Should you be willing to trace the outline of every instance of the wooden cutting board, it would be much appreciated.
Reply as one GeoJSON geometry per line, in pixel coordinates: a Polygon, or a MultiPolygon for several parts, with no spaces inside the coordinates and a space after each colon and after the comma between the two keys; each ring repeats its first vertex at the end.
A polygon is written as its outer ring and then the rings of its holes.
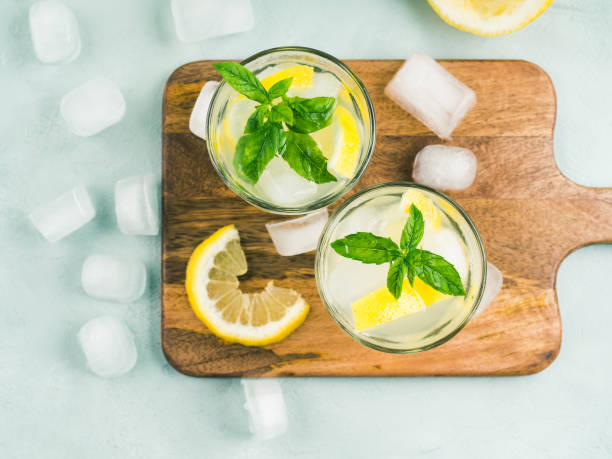
{"type": "MultiPolygon", "coordinates": [[[[478,157],[478,173],[474,184],[466,191],[449,193],[471,216],[482,235],[489,260],[504,272],[503,290],[491,306],[448,343],[422,354],[394,355],[373,351],[353,341],[332,321],[318,297],[313,273],[314,253],[290,257],[277,256],[264,226],[266,222],[283,219],[246,204],[226,187],[211,166],[204,141],[191,134],[188,128],[189,115],[202,85],[209,79],[219,79],[210,60],[185,64],[169,77],[163,99],[163,144],[162,321],[162,347],[169,362],[179,371],[194,376],[395,376],[452,375],[518,375],[538,372],[547,367],[559,353],[562,334],[561,321],[555,290],[556,271],[563,258],[572,250],[593,242],[612,242],[612,190],[584,188],[569,181],[558,171],[553,155],[553,132],[556,108],[555,91],[547,74],[536,65],[522,61],[440,61],[443,66],[474,90],[479,100],[454,133],[453,140],[445,143],[470,148],[478,157]],[[241,288],[247,292],[262,288],[270,279],[301,292],[312,307],[304,324],[283,342],[258,349],[224,342],[211,334],[190,310],[184,288],[185,268],[190,253],[199,242],[221,226],[234,222],[239,229],[250,269],[241,281],[241,288]]],[[[385,96],[382,89],[403,62],[396,60],[355,60],[346,62],[363,81],[374,103],[377,125],[376,149],[368,169],[353,191],[378,183],[410,179],[414,155],[427,144],[444,143],[385,96]]]]}

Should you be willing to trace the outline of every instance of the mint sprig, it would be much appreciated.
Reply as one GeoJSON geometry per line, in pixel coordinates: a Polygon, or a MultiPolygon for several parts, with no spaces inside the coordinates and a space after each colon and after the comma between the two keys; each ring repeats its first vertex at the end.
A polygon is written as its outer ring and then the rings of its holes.
{"type": "Polygon", "coordinates": [[[392,239],[378,236],[368,232],[358,232],[332,242],[331,246],[339,255],[366,263],[380,264],[390,263],[387,279],[387,287],[390,293],[397,299],[401,295],[404,278],[408,278],[410,285],[414,286],[414,278],[419,277],[423,282],[442,293],[454,296],[466,296],[465,290],[458,272],[452,264],[439,255],[417,248],[424,234],[424,222],[422,214],[413,203],[409,210],[409,217],[402,231],[399,247],[392,239]]]}
{"type": "Polygon", "coordinates": [[[338,181],[327,169],[327,159],[320,150],[316,142],[309,134],[329,126],[336,106],[336,99],[332,97],[317,97],[313,98],[287,97],[286,94],[291,85],[293,78],[288,78],[278,81],[267,91],[254,74],[243,66],[233,62],[224,62],[213,65],[231,87],[248,98],[259,103],[246,122],[243,135],[238,141],[235,152],[233,164],[239,176],[250,184],[257,183],[267,164],[276,156],[283,158],[293,170],[306,179],[318,184],[338,181]]]}

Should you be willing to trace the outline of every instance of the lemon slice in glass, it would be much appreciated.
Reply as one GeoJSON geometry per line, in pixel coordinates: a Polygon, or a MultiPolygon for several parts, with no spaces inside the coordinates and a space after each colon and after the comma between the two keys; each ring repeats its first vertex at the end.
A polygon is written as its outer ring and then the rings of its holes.
{"type": "Polygon", "coordinates": [[[238,232],[234,225],[229,225],[220,229],[197,246],[190,258],[187,267],[185,285],[190,305],[197,316],[214,334],[227,341],[240,343],[245,345],[258,346],[274,343],[282,340],[295,330],[305,319],[309,311],[309,306],[299,294],[291,289],[277,287],[271,282],[260,292],[248,294],[241,293],[237,276],[247,273],[247,262],[241,246],[238,232]]]}
{"type": "Polygon", "coordinates": [[[338,105],[335,110],[333,123],[334,131],[334,148],[328,163],[328,168],[330,172],[338,177],[350,179],[352,178],[359,162],[359,157],[361,150],[361,138],[355,119],[347,109],[343,105],[338,105]]]}

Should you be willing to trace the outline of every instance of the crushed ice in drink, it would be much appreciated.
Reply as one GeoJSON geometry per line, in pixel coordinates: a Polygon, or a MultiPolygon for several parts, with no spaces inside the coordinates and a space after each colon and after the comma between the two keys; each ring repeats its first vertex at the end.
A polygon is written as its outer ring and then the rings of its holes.
{"type": "Polygon", "coordinates": [[[99,254],[92,254],[84,261],[81,273],[81,283],[84,290],[88,295],[99,299],[123,302],[129,302],[134,301],[141,297],[146,287],[147,275],[146,269],[143,263],[137,261],[127,260],[109,255],[99,254]]]}
{"type": "Polygon", "coordinates": [[[430,251],[441,256],[452,264],[458,272],[465,285],[468,269],[466,249],[458,234],[454,231],[446,228],[436,230],[426,231],[420,245],[422,249],[430,251]]]}
{"type": "Polygon", "coordinates": [[[266,228],[278,253],[283,256],[291,256],[312,251],[316,249],[319,238],[328,219],[328,214],[327,207],[294,219],[266,224],[266,228]]]}
{"type": "Polygon", "coordinates": [[[47,240],[51,242],[56,242],[82,227],[95,217],[96,212],[87,190],[82,186],[78,186],[50,202],[39,207],[29,214],[29,218],[32,223],[47,240]]]}
{"type": "Polygon", "coordinates": [[[74,134],[84,137],[94,135],[119,122],[125,114],[126,104],[119,87],[111,80],[105,77],[96,77],[74,89],[64,96],[60,104],[61,114],[70,129],[74,134]]]}
{"type": "Polygon", "coordinates": [[[135,365],[137,358],[137,351],[132,333],[121,319],[110,316],[103,316],[91,320],[82,326],[78,333],[78,340],[85,356],[90,370],[99,376],[107,378],[120,376],[130,371],[135,365]]]}
{"type": "Polygon", "coordinates": [[[313,182],[307,180],[299,175],[281,158],[275,156],[268,164],[261,175],[255,187],[256,191],[274,203],[285,206],[299,205],[305,202],[317,193],[317,185],[313,182]]]}
{"type": "Polygon", "coordinates": [[[213,97],[220,83],[217,81],[207,81],[202,88],[192,110],[189,123],[189,127],[192,133],[206,141],[207,134],[206,132],[207,126],[207,119],[209,107],[213,97]]]}
{"type": "Polygon", "coordinates": [[[385,88],[385,93],[388,97],[423,123],[441,138],[448,139],[459,123],[476,102],[476,95],[471,89],[461,82],[434,60],[423,53],[416,53],[405,62],[385,88]]]}
{"type": "Polygon", "coordinates": [[[157,188],[154,177],[150,174],[140,176],[135,176],[127,177],[118,181],[115,186],[115,207],[118,226],[122,233],[129,235],[157,235],[159,231],[159,209],[157,195],[157,188]]]}
{"type": "Polygon", "coordinates": [[[69,62],[77,58],[81,49],[81,43],[78,22],[73,12],[62,2],[55,0],[43,0],[32,4],[29,10],[30,33],[35,53],[40,62],[51,64],[69,62]]]}
{"type": "Polygon", "coordinates": [[[474,316],[476,316],[482,313],[494,300],[502,289],[503,281],[503,276],[500,270],[496,266],[489,262],[487,262],[487,273],[485,289],[479,307],[474,316]]]}
{"type": "Polygon", "coordinates": [[[250,0],[171,0],[171,8],[177,35],[182,42],[195,42],[211,38],[248,31],[254,27],[254,16],[250,0]]]}
{"type": "Polygon", "coordinates": [[[467,149],[458,147],[441,145],[429,145],[420,151],[415,158],[413,170],[413,178],[415,182],[437,189],[448,190],[464,190],[471,186],[476,176],[477,164],[477,160],[473,152],[467,149]]]}
{"type": "Polygon", "coordinates": [[[241,382],[244,390],[246,401],[244,406],[249,415],[249,429],[254,436],[261,440],[266,440],[274,438],[284,434],[287,430],[288,421],[286,408],[282,391],[277,379],[261,378],[259,379],[242,379],[241,382]]]}

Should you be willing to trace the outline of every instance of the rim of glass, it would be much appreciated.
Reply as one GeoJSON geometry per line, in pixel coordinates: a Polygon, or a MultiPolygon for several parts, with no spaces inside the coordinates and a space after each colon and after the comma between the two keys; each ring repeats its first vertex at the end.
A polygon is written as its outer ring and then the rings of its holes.
{"type": "MultiPolygon", "coordinates": [[[[334,203],[354,187],[365,171],[373,154],[376,138],[376,124],[374,108],[370,97],[363,83],[349,67],[341,61],[328,53],[312,48],[297,46],[286,46],[267,49],[259,52],[241,61],[241,65],[247,64],[259,58],[270,54],[284,52],[301,52],[313,54],[330,61],[344,70],[355,83],[363,95],[369,115],[370,120],[369,124],[371,133],[367,153],[361,162],[353,178],[346,183],[346,185],[333,194],[300,206],[285,206],[275,205],[259,198],[238,185],[226,173],[222,165],[218,163],[211,151],[210,147],[207,143],[207,150],[214,168],[225,184],[237,195],[249,203],[265,211],[280,214],[302,214],[315,211],[334,203]]],[[[217,97],[220,93],[220,89],[224,87],[227,83],[222,79],[211,100],[207,116],[207,138],[214,138],[209,131],[217,97]]]]}
{"type": "Polygon", "coordinates": [[[474,223],[464,209],[451,198],[438,190],[412,182],[404,181],[396,181],[374,185],[359,191],[347,199],[332,213],[322,232],[318,242],[315,257],[315,279],[319,295],[326,310],[337,325],[354,340],[367,347],[383,352],[397,354],[406,354],[423,352],[444,344],[456,335],[467,325],[478,309],[486,286],[487,260],[482,239],[474,223]],[[347,327],[337,318],[330,305],[334,303],[327,297],[325,289],[322,285],[321,273],[323,268],[323,257],[321,256],[324,246],[329,246],[331,230],[335,225],[343,211],[354,201],[365,194],[387,187],[397,187],[416,188],[429,192],[446,201],[454,207],[465,220],[475,237],[478,247],[478,252],[482,260],[481,285],[471,310],[460,324],[451,332],[430,344],[416,348],[402,349],[389,348],[369,341],[351,329],[347,327]]]}

